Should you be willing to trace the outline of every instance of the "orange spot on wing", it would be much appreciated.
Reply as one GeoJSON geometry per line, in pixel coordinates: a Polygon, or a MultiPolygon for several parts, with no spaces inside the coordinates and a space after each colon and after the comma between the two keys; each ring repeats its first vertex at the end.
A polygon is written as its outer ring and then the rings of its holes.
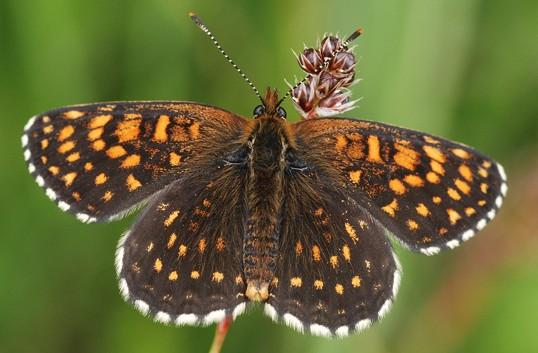
{"type": "Polygon", "coordinates": [[[296,287],[298,288],[302,286],[302,279],[299,277],[294,277],[290,279],[290,284],[292,287],[296,287]]]}
{"type": "Polygon", "coordinates": [[[60,142],[64,141],[69,138],[73,134],[75,130],[73,126],[72,125],[68,125],[63,128],[60,131],[57,138],[60,142]]]}
{"type": "Polygon", "coordinates": [[[356,171],[350,171],[349,173],[349,177],[352,182],[356,184],[360,183],[359,182],[362,171],[358,170],[356,171]]]}
{"type": "Polygon", "coordinates": [[[112,120],[112,115],[100,115],[91,119],[88,125],[89,130],[90,129],[95,129],[100,128],[104,126],[111,120],[112,120]]]}
{"type": "Polygon", "coordinates": [[[399,210],[398,209],[398,204],[396,199],[392,199],[394,200],[389,204],[385,206],[381,207],[383,208],[381,209],[392,217],[396,216],[395,215],[395,211],[399,210]]]}
{"type": "Polygon", "coordinates": [[[396,164],[406,169],[414,171],[419,162],[419,154],[411,148],[407,147],[405,143],[399,142],[401,143],[395,143],[394,147],[398,151],[393,157],[396,164]]]}
{"type": "Polygon", "coordinates": [[[177,239],[177,235],[174,233],[172,233],[169,237],[167,244],[167,248],[169,249],[172,248],[175,243],[176,239],[177,239]]]}
{"type": "Polygon", "coordinates": [[[110,191],[106,191],[102,197],[102,200],[105,202],[107,202],[113,197],[114,193],[110,191]]]}
{"type": "Polygon", "coordinates": [[[90,162],[86,162],[84,166],[84,170],[87,171],[91,171],[93,168],[93,164],[90,162]]]}
{"type": "Polygon", "coordinates": [[[357,288],[361,286],[361,281],[360,277],[356,275],[357,276],[352,277],[351,283],[353,287],[357,288]]]}
{"type": "Polygon", "coordinates": [[[182,243],[179,247],[178,254],[179,257],[184,257],[186,255],[187,251],[187,247],[183,244],[182,243]]]}
{"type": "Polygon", "coordinates": [[[342,254],[344,258],[347,262],[349,262],[351,261],[351,257],[350,250],[349,246],[345,245],[342,248],[342,254]]]}
{"type": "Polygon", "coordinates": [[[371,162],[379,163],[383,163],[383,161],[380,156],[380,144],[379,139],[377,136],[373,135],[369,135],[367,140],[368,146],[368,160],[371,162]]]}
{"type": "Polygon", "coordinates": [[[353,242],[354,243],[356,243],[359,239],[358,235],[357,235],[356,231],[352,225],[346,222],[345,225],[345,227],[346,231],[353,242]]]}
{"type": "Polygon", "coordinates": [[[472,181],[473,177],[473,175],[470,169],[467,165],[463,164],[459,166],[458,170],[461,176],[468,181],[472,181]]]}
{"type": "Polygon", "coordinates": [[[335,290],[337,294],[342,295],[343,295],[344,291],[344,289],[343,285],[342,285],[338,283],[335,286],[335,290]]]}
{"type": "Polygon", "coordinates": [[[428,172],[426,175],[426,180],[433,184],[440,184],[438,183],[442,180],[441,179],[438,174],[437,174],[433,172],[428,172]]]}
{"type": "Polygon", "coordinates": [[[430,212],[428,208],[427,208],[425,204],[421,203],[419,203],[416,208],[417,213],[422,216],[425,217],[429,216],[430,214],[430,212]]]}
{"type": "Polygon", "coordinates": [[[168,140],[168,136],[166,131],[167,127],[170,123],[170,117],[166,115],[160,115],[158,119],[153,137],[153,140],[159,142],[165,142],[168,140]]]}
{"type": "Polygon", "coordinates": [[[179,210],[176,210],[169,214],[169,215],[165,221],[164,220],[164,224],[167,228],[168,227],[175,221],[175,219],[179,216],[180,212],[179,210]]]}
{"type": "Polygon", "coordinates": [[[213,272],[212,277],[212,281],[219,283],[224,279],[224,274],[220,272],[213,272]]]}
{"type": "Polygon", "coordinates": [[[181,156],[178,154],[174,152],[172,152],[169,154],[170,164],[172,166],[177,166],[180,164],[181,160],[181,156]]]}
{"type": "Polygon", "coordinates": [[[408,219],[406,223],[409,229],[413,231],[418,229],[419,227],[417,222],[411,219],[408,219]]]}
{"type": "Polygon", "coordinates": [[[77,119],[85,115],[85,113],[83,112],[78,111],[74,110],[72,110],[64,113],[64,118],[72,120],[75,119],[77,119]]]}
{"type": "Polygon", "coordinates": [[[66,157],[66,160],[69,162],[74,162],[80,159],[80,154],[79,152],[75,152],[70,154],[66,157]]]}
{"type": "Polygon", "coordinates": [[[322,280],[320,280],[318,279],[314,281],[314,287],[316,290],[320,290],[323,289],[324,284],[322,280]]]}
{"type": "Polygon", "coordinates": [[[48,139],[42,139],[44,140],[40,140],[42,141],[40,142],[42,150],[46,149],[48,147],[49,143],[48,139]]]}
{"type": "Polygon", "coordinates": [[[70,151],[71,150],[75,147],[75,143],[72,141],[67,141],[59,146],[57,150],[59,153],[63,154],[70,151]]]}
{"type": "Polygon", "coordinates": [[[433,172],[437,173],[438,174],[443,175],[445,174],[445,170],[443,166],[438,162],[434,160],[431,160],[430,162],[430,166],[433,172]]]}
{"type": "Polygon", "coordinates": [[[60,170],[61,169],[57,166],[52,166],[48,168],[49,172],[53,175],[58,175],[60,170]]]}
{"type": "Polygon", "coordinates": [[[339,152],[343,151],[347,145],[347,140],[345,136],[341,135],[337,135],[336,138],[336,140],[335,149],[339,152]]]}
{"type": "Polygon", "coordinates": [[[89,131],[88,134],[88,140],[90,141],[94,141],[98,139],[103,135],[104,129],[104,128],[100,127],[102,128],[97,128],[89,131]]]}
{"type": "Polygon", "coordinates": [[[391,179],[389,182],[389,188],[393,191],[398,195],[401,195],[405,193],[406,191],[406,189],[403,183],[398,179],[391,179]]]}
{"type": "Polygon", "coordinates": [[[434,196],[432,199],[432,201],[436,204],[440,204],[442,200],[441,197],[437,196],[434,196]]]}
{"type": "Polygon", "coordinates": [[[331,265],[334,268],[332,269],[336,269],[338,266],[338,257],[333,255],[333,256],[330,257],[329,261],[331,265]]]}
{"type": "Polygon", "coordinates": [[[48,125],[43,128],[43,133],[45,134],[49,134],[54,131],[54,129],[52,125],[48,125]]]}
{"type": "Polygon", "coordinates": [[[314,245],[312,248],[312,256],[314,261],[319,262],[321,260],[320,249],[317,245],[314,245]]]}
{"type": "Polygon", "coordinates": [[[173,271],[169,274],[168,279],[172,281],[176,281],[178,278],[179,277],[177,271],[173,271]]]}
{"type": "Polygon", "coordinates": [[[464,181],[458,178],[458,179],[455,180],[455,184],[458,189],[462,192],[467,195],[470,193],[471,187],[464,181]]]}
{"type": "Polygon", "coordinates": [[[74,181],[77,176],[77,173],[75,172],[71,172],[66,174],[62,177],[62,178],[64,182],[66,187],[68,187],[72,185],[74,181]]]}
{"type": "Polygon", "coordinates": [[[476,213],[476,210],[475,209],[471,207],[467,207],[466,209],[465,207],[465,212],[467,216],[471,216],[476,213]]]}
{"type": "Polygon", "coordinates": [[[192,271],[190,277],[193,279],[198,279],[200,276],[199,272],[197,271],[192,271]]]}
{"type": "Polygon", "coordinates": [[[486,194],[488,190],[489,186],[487,185],[489,184],[483,183],[480,184],[480,189],[482,193],[486,194]]]}
{"type": "Polygon", "coordinates": [[[134,114],[130,113],[124,115],[124,119],[120,122],[118,124],[115,130],[114,134],[117,136],[119,143],[138,139],[140,133],[141,115],[139,114],[134,114]]]}
{"type": "Polygon", "coordinates": [[[404,181],[409,185],[413,187],[421,187],[424,185],[424,181],[418,176],[414,175],[407,175],[404,177],[404,181]]]}
{"type": "Polygon", "coordinates": [[[123,168],[131,168],[136,166],[139,165],[141,157],[137,154],[134,154],[130,155],[124,159],[120,167],[123,168]]]}
{"type": "Polygon", "coordinates": [[[449,197],[457,201],[461,199],[461,195],[454,189],[449,187],[447,190],[447,195],[448,193],[449,197]]]}
{"type": "Polygon", "coordinates": [[[104,184],[108,179],[107,175],[104,173],[100,173],[100,174],[96,176],[95,180],[95,184],[98,185],[104,184]]]}
{"type": "Polygon", "coordinates": [[[461,217],[460,214],[456,211],[452,209],[447,209],[447,213],[449,218],[450,224],[452,225],[456,224],[457,221],[462,218],[461,217]]]}
{"type": "Polygon", "coordinates": [[[192,139],[195,140],[199,138],[200,136],[200,123],[196,122],[194,122],[189,128],[190,134],[192,139]]]}
{"type": "Polygon", "coordinates": [[[487,178],[489,174],[486,169],[479,167],[478,170],[478,174],[483,178],[487,178]]]}
{"type": "Polygon", "coordinates": [[[216,241],[216,248],[217,252],[220,252],[224,250],[225,248],[225,242],[223,237],[218,237],[216,241]]]}
{"type": "Polygon", "coordinates": [[[458,157],[463,159],[467,159],[470,158],[470,154],[466,151],[462,149],[458,148],[456,148],[451,150],[454,155],[458,157]]]}
{"type": "Polygon", "coordinates": [[[422,147],[428,157],[441,163],[445,163],[446,161],[446,157],[440,150],[435,147],[427,145],[426,145],[422,147]]]}
{"type": "Polygon", "coordinates": [[[110,158],[115,159],[123,156],[127,153],[125,149],[121,146],[117,145],[109,148],[106,152],[107,156],[110,158]]]}
{"type": "Polygon", "coordinates": [[[161,272],[163,266],[162,261],[160,258],[157,258],[154,263],[154,265],[153,267],[156,272],[159,273],[161,272]]]}
{"type": "Polygon", "coordinates": [[[92,148],[96,151],[100,151],[106,147],[106,143],[101,139],[97,140],[92,143],[92,148]]]}
{"type": "Polygon", "coordinates": [[[133,176],[135,175],[131,174],[127,177],[126,182],[126,184],[129,191],[131,192],[141,187],[143,185],[133,176]]]}
{"type": "Polygon", "coordinates": [[[201,254],[202,253],[205,251],[206,247],[206,242],[205,238],[203,238],[199,240],[198,245],[198,250],[201,254]]]}

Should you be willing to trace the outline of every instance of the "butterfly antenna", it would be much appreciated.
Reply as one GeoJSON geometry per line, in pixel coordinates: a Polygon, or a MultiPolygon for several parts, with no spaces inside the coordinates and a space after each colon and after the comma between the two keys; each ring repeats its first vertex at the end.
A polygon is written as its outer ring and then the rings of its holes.
{"type": "MultiPolygon", "coordinates": [[[[338,48],[331,57],[325,60],[318,68],[320,70],[330,61],[337,55],[341,52],[346,49],[351,42],[364,33],[364,31],[362,28],[358,28],[350,35],[348,37],[345,41],[342,42],[338,48]]],[[[309,78],[310,74],[306,76],[287,91],[285,95],[281,98],[277,105],[279,105],[288,97],[292,94],[292,92],[309,78]]]]}
{"type": "Polygon", "coordinates": [[[251,88],[262,103],[264,103],[263,99],[255,85],[252,82],[224,50],[216,38],[208,28],[195,13],[191,12],[188,15],[195,23],[211,40],[220,52],[225,58],[241,76],[251,88]]]}

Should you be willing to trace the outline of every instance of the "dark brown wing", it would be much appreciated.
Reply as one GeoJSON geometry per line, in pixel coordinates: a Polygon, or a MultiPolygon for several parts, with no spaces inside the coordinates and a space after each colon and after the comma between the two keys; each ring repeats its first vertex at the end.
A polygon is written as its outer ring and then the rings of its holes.
{"type": "Polygon", "coordinates": [[[120,241],[116,256],[117,272],[120,279],[120,287],[123,297],[144,314],[152,317],[157,321],[179,325],[209,324],[222,320],[225,315],[238,316],[245,308],[245,284],[243,274],[242,257],[244,226],[246,220],[244,194],[247,173],[245,168],[218,160],[211,166],[198,166],[180,181],[173,183],[154,196],[128,233],[120,241]]]}
{"type": "Polygon", "coordinates": [[[361,206],[340,190],[338,185],[334,185],[331,176],[318,168],[302,171],[290,170],[285,183],[285,199],[277,269],[270,290],[270,296],[264,311],[275,320],[280,318],[288,325],[300,331],[307,331],[314,335],[341,336],[364,329],[387,313],[397,292],[400,280],[400,270],[398,262],[385,233],[385,229],[361,206]]]}
{"type": "Polygon", "coordinates": [[[30,172],[49,197],[63,210],[75,214],[82,222],[106,221],[122,215],[134,206],[178,178],[192,166],[194,160],[199,164],[224,156],[243,135],[248,124],[246,120],[232,113],[216,108],[198,104],[177,102],[119,102],[82,105],[58,109],[33,117],[26,126],[22,140],[25,158],[30,172]]]}
{"type": "Polygon", "coordinates": [[[293,125],[292,129],[297,141],[297,149],[308,166],[332,171],[331,180],[408,247],[429,255],[434,254],[445,248],[453,248],[470,238],[493,218],[501,205],[507,189],[505,172],[501,165],[467,146],[427,134],[374,122],[353,119],[333,118],[306,120],[293,125]]]}

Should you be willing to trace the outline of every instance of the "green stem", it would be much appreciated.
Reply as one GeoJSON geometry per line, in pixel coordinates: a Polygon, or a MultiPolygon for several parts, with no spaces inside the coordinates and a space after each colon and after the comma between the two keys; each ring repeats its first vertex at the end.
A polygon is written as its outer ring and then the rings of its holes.
{"type": "Polygon", "coordinates": [[[229,329],[232,323],[233,319],[231,316],[226,316],[222,321],[217,324],[216,330],[213,342],[211,347],[208,353],[220,353],[225,339],[229,329]]]}

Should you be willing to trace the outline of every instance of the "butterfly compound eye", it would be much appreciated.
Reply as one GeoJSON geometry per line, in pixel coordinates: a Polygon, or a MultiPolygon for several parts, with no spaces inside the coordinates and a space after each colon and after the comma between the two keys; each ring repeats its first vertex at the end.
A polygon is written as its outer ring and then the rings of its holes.
{"type": "Polygon", "coordinates": [[[278,116],[284,119],[286,119],[287,114],[285,110],[281,107],[279,107],[278,106],[277,111],[278,116]]]}
{"type": "Polygon", "coordinates": [[[256,106],[253,112],[254,117],[258,117],[263,114],[265,113],[265,107],[263,105],[259,105],[257,106],[256,106]]]}

